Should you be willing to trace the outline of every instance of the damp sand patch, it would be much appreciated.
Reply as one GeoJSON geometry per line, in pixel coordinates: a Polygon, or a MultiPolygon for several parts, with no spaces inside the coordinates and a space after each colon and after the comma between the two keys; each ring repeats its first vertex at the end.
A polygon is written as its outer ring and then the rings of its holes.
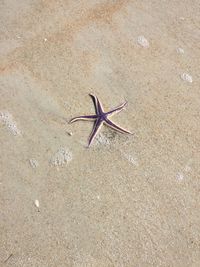
{"type": "Polygon", "coordinates": [[[62,147],[60,148],[59,148],[55,154],[51,157],[50,162],[51,165],[56,167],[63,166],[65,164],[69,163],[72,159],[72,154],[69,150],[62,147]]]}
{"type": "Polygon", "coordinates": [[[39,165],[38,161],[36,159],[32,158],[33,159],[29,159],[29,163],[32,168],[34,169],[38,167],[39,165]]]}
{"type": "Polygon", "coordinates": [[[17,128],[16,122],[14,120],[12,115],[7,111],[0,111],[0,123],[2,123],[9,131],[11,133],[16,136],[17,135],[21,135],[21,131],[17,128]]]}

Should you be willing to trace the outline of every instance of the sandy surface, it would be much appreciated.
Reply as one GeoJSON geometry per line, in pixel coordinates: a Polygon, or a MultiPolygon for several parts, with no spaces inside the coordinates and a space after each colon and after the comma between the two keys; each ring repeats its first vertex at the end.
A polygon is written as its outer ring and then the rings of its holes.
{"type": "Polygon", "coordinates": [[[200,9],[199,0],[168,1],[154,0],[135,1],[121,0],[68,0],[0,0],[0,201],[0,266],[49,267],[87,266],[144,267],[156,266],[169,267],[200,267],[200,69],[200,9]],[[134,136],[122,135],[104,127],[91,148],[86,149],[87,141],[93,125],[89,122],[81,122],[70,125],[66,123],[72,116],[94,113],[93,103],[87,94],[91,92],[98,95],[107,110],[121,103],[126,99],[128,103],[127,109],[114,117],[114,121],[133,132],[134,136]]]}

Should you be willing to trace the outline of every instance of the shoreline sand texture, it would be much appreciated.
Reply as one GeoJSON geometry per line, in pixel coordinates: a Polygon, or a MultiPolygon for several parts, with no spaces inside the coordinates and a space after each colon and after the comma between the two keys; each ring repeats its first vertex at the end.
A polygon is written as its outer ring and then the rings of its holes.
{"type": "Polygon", "coordinates": [[[129,267],[135,266],[146,267],[161,267],[172,266],[177,267],[200,266],[200,180],[200,87],[200,21],[199,0],[168,1],[94,0],[82,1],[48,0],[8,0],[0,2],[0,202],[0,266],[19,267],[74,267],[102,266],[129,267]],[[100,98],[107,111],[127,99],[128,103],[127,109],[113,117],[113,121],[134,133],[134,136],[121,135],[103,126],[99,134],[90,149],[86,149],[88,138],[92,128],[92,122],[81,122],[71,125],[67,123],[72,117],[82,114],[93,114],[94,108],[88,93],[93,93],[100,98]]]}

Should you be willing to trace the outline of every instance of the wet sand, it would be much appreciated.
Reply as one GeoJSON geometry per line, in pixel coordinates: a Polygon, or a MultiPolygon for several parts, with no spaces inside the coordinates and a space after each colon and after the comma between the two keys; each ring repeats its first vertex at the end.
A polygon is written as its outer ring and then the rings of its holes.
{"type": "Polygon", "coordinates": [[[122,267],[148,267],[152,266],[195,267],[200,266],[200,171],[199,167],[200,155],[200,20],[199,1],[166,1],[90,0],[86,1],[40,0],[8,0],[0,2],[0,202],[0,266],[33,267],[109,266],[122,267]],[[86,149],[88,138],[92,128],[92,122],[66,123],[74,116],[94,113],[94,107],[88,93],[93,93],[99,97],[106,111],[128,100],[128,105],[126,109],[112,118],[116,123],[133,132],[133,136],[120,134],[104,126],[91,147],[86,149]]]}

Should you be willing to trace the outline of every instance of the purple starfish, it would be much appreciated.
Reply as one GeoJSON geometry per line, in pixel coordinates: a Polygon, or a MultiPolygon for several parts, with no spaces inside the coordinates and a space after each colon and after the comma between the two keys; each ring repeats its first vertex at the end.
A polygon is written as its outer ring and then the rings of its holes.
{"type": "Polygon", "coordinates": [[[94,103],[96,114],[94,115],[89,115],[76,117],[71,119],[69,123],[72,123],[79,120],[89,120],[94,121],[94,124],[93,129],[90,136],[88,146],[89,147],[100,129],[103,124],[103,123],[117,131],[121,133],[125,133],[132,134],[131,132],[120,127],[111,121],[108,117],[110,117],[116,113],[120,112],[126,106],[127,102],[125,102],[119,106],[108,112],[104,112],[101,102],[99,101],[97,97],[91,94],[89,94],[91,97],[94,103]]]}

